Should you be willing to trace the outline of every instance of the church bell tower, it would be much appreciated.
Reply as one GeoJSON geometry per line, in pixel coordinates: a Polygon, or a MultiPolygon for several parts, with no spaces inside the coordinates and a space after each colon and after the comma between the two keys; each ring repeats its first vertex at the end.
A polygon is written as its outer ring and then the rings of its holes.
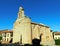
{"type": "Polygon", "coordinates": [[[20,42],[18,43],[24,44],[31,43],[31,21],[29,17],[25,16],[23,7],[20,7],[18,13],[18,17],[14,24],[13,33],[13,43],[20,42]]]}
{"type": "Polygon", "coordinates": [[[24,10],[22,6],[19,8],[18,17],[19,20],[21,18],[24,17],[24,10]]]}

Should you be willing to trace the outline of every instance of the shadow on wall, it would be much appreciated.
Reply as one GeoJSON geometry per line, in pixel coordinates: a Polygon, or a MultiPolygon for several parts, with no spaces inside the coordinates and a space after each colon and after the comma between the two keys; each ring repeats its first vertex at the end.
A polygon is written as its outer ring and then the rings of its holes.
{"type": "Polygon", "coordinates": [[[13,39],[12,39],[8,42],[11,43],[12,43],[13,39]]]}

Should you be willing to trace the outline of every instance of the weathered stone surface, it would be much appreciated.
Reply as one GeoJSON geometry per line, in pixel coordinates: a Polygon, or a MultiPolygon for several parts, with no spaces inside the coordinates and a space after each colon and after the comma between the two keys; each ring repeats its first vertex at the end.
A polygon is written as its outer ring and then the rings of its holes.
{"type": "Polygon", "coordinates": [[[54,45],[54,40],[53,39],[52,32],[51,32],[49,27],[44,25],[31,22],[30,18],[29,18],[24,15],[24,11],[22,7],[20,7],[17,20],[16,21],[14,24],[13,33],[13,43],[18,42],[23,43],[21,44],[26,44],[27,43],[31,44],[32,39],[37,38],[37,39],[41,39],[41,44],[46,45],[50,45],[50,44],[54,45]]]}

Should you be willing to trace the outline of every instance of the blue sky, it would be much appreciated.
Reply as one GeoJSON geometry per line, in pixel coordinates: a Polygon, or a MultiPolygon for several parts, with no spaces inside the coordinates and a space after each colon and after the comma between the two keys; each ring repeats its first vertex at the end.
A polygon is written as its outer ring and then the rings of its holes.
{"type": "Polygon", "coordinates": [[[48,26],[53,30],[56,31],[60,31],[60,0],[0,0],[0,30],[8,29],[11,30],[13,29],[13,24],[15,21],[18,15],[19,14],[17,14],[20,6],[24,6],[23,7],[25,11],[25,15],[29,17],[30,17],[32,22],[42,23],[48,26]]]}

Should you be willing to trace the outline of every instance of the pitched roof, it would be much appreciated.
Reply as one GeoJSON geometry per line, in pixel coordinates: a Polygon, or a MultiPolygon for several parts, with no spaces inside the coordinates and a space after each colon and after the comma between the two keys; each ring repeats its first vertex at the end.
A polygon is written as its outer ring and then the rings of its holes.
{"type": "Polygon", "coordinates": [[[14,31],[10,30],[0,30],[0,34],[5,33],[12,33],[14,31]]]}
{"type": "Polygon", "coordinates": [[[54,32],[55,35],[60,35],[60,32],[54,32]]]}
{"type": "Polygon", "coordinates": [[[31,22],[31,24],[39,25],[45,27],[49,28],[49,26],[46,26],[42,24],[34,23],[36,22],[31,22]]]}
{"type": "Polygon", "coordinates": [[[0,32],[1,35],[3,33],[1,32],[0,32]]]}

